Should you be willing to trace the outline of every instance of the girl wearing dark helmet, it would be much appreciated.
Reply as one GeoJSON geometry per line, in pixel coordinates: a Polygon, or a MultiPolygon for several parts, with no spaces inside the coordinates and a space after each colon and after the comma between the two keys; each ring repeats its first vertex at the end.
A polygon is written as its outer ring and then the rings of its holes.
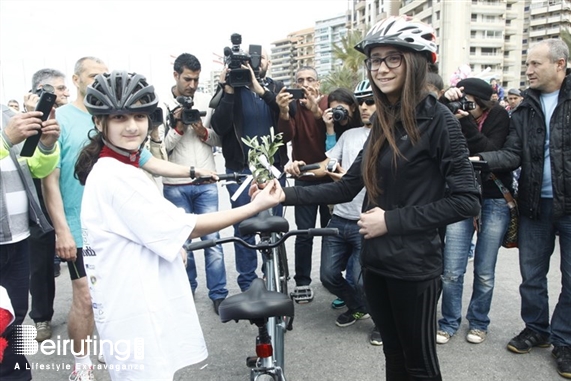
{"type": "Polygon", "coordinates": [[[137,157],[146,138],[150,124],[149,116],[158,105],[154,90],[141,75],[115,71],[109,74],[98,75],[93,84],[89,87],[84,101],[87,109],[93,116],[97,131],[90,139],[90,143],[82,150],[76,164],[76,175],[85,187],[82,204],[81,218],[84,240],[84,261],[89,282],[95,319],[106,362],[112,380],[171,380],[178,369],[204,360],[208,356],[183,262],[181,249],[186,240],[204,235],[231,225],[277,204],[281,190],[275,181],[248,205],[227,211],[199,215],[187,214],[162,197],[157,187],[138,167],[137,157]]]}
{"type": "Polygon", "coordinates": [[[339,182],[312,187],[284,189],[285,204],[309,203],[316,198],[328,204],[349,201],[365,186],[367,192],[358,224],[364,238],[360,257],[364,288],[369,311],[382,336],[386,365],[386,380],[442,380],[436,350],[436,306],[441,287],[442,247],[437,228],[479,214],[478,192],[464,139],[458,122],[451,112],[426,91],[426,78],[429,62],[436,62],[436,48],[432,27],[405,17],[391,17],[377,23],[355,48],[368,56],[365,61],[376,105],[370,134],[362,152],[339,182]]]}

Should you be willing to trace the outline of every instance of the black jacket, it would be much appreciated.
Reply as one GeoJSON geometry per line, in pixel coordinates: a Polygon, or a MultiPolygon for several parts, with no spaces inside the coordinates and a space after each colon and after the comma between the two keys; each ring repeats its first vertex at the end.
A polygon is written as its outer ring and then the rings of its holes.
{"type": "MultiPolygon", "coordinates": [[[[509,135],[502,149],[498,151],[479,153],[482,159],[488,161],[491,170],[513,170],[521,165],[521,171],[518,188],[518,200],[520,213],[532,219],[538,218],[544,167],[544,144],[546,133],[546,126],[540,100],[540,92],[528,88],[524,93],[524,100],[511,115],[509,135]]],[[[557,105],[552,116],[550,126],[550,140],[549,145],[551,164],[551,174],[553,185],[553,213],[555,218],[571,214],[571,70],[567,74],[561,86],[557,105]]]]}
{"type": "MultiPolygon", "coordinates": [[[[247,155],[244,151],[241,139],[243,136],[243,115],[240,91],[251,91],[245,87],[234,88],[234,94],[225,93],[220,87],[218,91],[223,91],[222,97],[215,109],[211,121],[212,128],[222,138],[222,150],[225,161],[225,166],[231,170],[240,172],[244,169],[248,168],[247,155]]],[[[266,91],[261,97],[272,110],[274,133],[279,133],[278,127],[279,107],[276,102],[276,94],[284,87],[281,81],[275,82],[268,77],[266,87],[266,91]]],[[[279,147],[280,165],[282,166],[286,164],[288,160],[286,146],[279,147]]]]}
{"type": "MultiPolygon", "coordinates": [[[[471,116],[465,117],[460,119],[460,123],[464,137],[466,138],[470,156],[475,155],[481,152],[501,150],[509,131],[509,125],[510,121],[508,112],[501,106],[496,103],[489,111],[489,113],[482,126],[482,130],[478,131],[478,126],[475,119],[471,116]]],[[[503,194],[495,183],[490,177],[490,172],[482,174],[482,197],[487,199],[490,198],[503,198],[503,194]]],[[[502,184],[512,192],[513,188],[512,184],[513,180],[511,171],[493,171],[502,184]]]]}
{"type": "MultiPolygon", "coordinates": [[[[442,248],[438,228],[477,215],[480,209],[479,194],[468,157],[468,151],[458,121],[449,110],[432,96],[427,96],[417,107],[417,125],[421,136],[416,145],[412,145],[401,123],[396,124],[397,144],[403,156],[397,159],[396,170],[388,144],[382,148],[378,177],[381,181],[382,194],[376,202],[384,211],[388,231],[386,235],[362,241],[361,266],[388,277],[413,281],[432,279],[442,274],[442,248]],[[444,195],[448,186],[448,196],[444,195]]],[[[286,204],[326,203],[331,204],[349,201],[363,188],[362,167],[362,151],[344,177],[339,182],[309,187],[285,188],[286,204]]],[[[363,210],[372,209],[366,197],[363,210]]],[[[365,151],[369,146],[369,142],[365,142],[365,151]]]]}

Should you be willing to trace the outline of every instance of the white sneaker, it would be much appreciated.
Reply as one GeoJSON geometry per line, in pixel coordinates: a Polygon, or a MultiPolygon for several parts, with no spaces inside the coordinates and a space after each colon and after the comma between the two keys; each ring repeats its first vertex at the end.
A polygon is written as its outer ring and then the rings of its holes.
{"type": "Polygon", "coordinates": [[[106,362],[104,356],[105,355],[101,352],[99,353],[97,358],[99,363],[105,364],[106,362]]]}
{"type": "Polygon", "coordinates": [[[481,330],[475,329],[470,329],[466,337],[466,340],[471,343],[477,344],[481,343],[486,339],[487,333],[487,332],[481,330]]]}
{"type": "Polygon", "coordinates": [[[452,336],[448,333],[444,331],[440,330],[437,331],[436,340],[437,344],[444,344],[448,343],[451,337],[452,336]]]}
{"type": "Polygon", "coordinates": [[[76,369],[71,373],[69,377],[69,381],[96,381],[96,379],[92,369],[76,369]]]}

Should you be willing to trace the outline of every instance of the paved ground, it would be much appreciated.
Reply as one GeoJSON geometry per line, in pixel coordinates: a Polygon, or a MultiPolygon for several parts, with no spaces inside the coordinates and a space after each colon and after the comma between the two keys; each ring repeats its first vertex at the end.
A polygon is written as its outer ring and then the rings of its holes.
{"type": "MultiPolygon", "coordinates": [[[[335,298],[323,288],[318,279],[320,243],[316,241],[313,257],[313,272],[315,300],[308,305],[297,305],[293,331],[286,334],[286,369],[289,381],[315,380],[320,381],[339,381],[344,380],[367,381],[384,379],[384,356],[381,347],[374,347],[368,344],[368,335],[372,325],[371,319],[358,322],[352,326],[344,328],[337,327],[334,322],[340,312],[330,309],[330,302],[335,298]]],[[[448,344],[437,347],[444,380],[480,381],[505,380],[539,381],[564,380],[557,373],[550,349],[534,349],[530,354],[516,355],[506,350],[506,343],[523,328],[519,313],[520,299],[518,289],[520,280],[516,250],[501,249],[497,267],[495,293],[490,316],[491,323],[487,340],[479,345],[470,344],[465,339],[468,327],[464,320],[458,333],[448,344]]],[[[199,271],[199,287],[196,293],[196,304],[209,352],[209,357],[204,363],[178,371],[174,380],[213,381],[244,381],[249,380],[245,359],[254,352],[256,329],[247,322],[222,324],[214,312],[206,291],[203,271],[199,271]]],[[[68,272],[65,265],[57,282],[55,313],[53,320],[54,337],[68,338],[66,319],[71,299],[71,290],[68,272]]],[[[33,367],[34,379],[42,381],[67,380],[69,371],[37,369],[43,365],[73,366],[72,356],[44,356],[39,354],[28,357],[33,367]]],[[[561,281],[559,269],[559,249],[557,245],[552,261],[549,278],[551,309],[558,298],[561,281]]],[[[239,292],[236,282],[233,247],[226,244],[225,249],[229,291],[231,295],[239,292]]],[[[226,189],[220,191],[222,208],[227,209],[229,204],[226,189]]],[[[99,381],[111,380],[106,370],[98,370],[96,374],[99,381]]],[[[288,245],[290,266],[293,275],[293,240],[288,245]]],[[[464,293],[464,312],[471,293],[471,287],[467,286],[464,293]]],[[[472,285],[472,265],[469,264],[465,284],[472,285]]],[[[286,213],[293,229],[293,208],[287,208],[286,213]]],[[[203,259],[197,254],[197,266],[203,269],[203,259]]],[[[232,232],[227,228],[221,235],[229,236],[232,232]]],[[[221,166],[221,158],[217,155],[217,163],[221,166]]],[[[295,283],[290,279],[290,289],[295,283]]],[[[32,324],[29,318],[24,324],[32,324]]]]}

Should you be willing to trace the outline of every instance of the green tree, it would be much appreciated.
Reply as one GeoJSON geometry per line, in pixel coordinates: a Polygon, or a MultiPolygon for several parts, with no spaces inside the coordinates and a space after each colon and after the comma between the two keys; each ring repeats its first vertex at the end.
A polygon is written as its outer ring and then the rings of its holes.
{"type": "Polygon", "coordinates": [[[342,37],[340,42],[332,46],[334,59],[342,61],[342,66],[336,68],[331,72],[327,76],[322,82],[321,91],[327,94],[336,88],[342,87],[353,91],[358,82],[364,78],[364,67],[363,63],[365,56],[353,48],[363,39],[363,32],[360,30],[350,30],[346,35],[342,37]]]}

